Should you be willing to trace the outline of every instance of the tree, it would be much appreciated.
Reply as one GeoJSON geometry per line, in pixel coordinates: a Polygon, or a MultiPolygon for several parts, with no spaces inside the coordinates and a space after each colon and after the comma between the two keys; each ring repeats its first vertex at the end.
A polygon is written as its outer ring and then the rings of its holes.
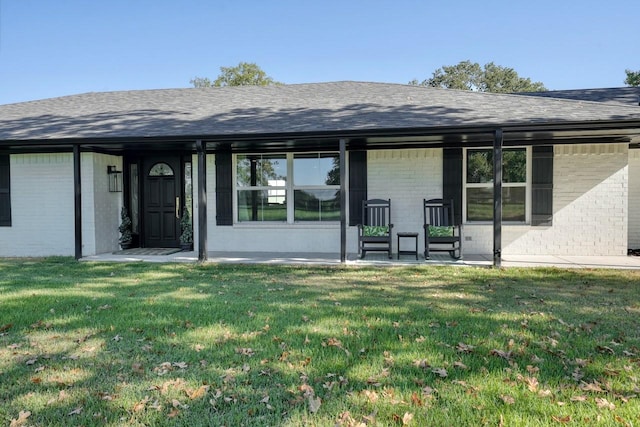
{"type": "Polygon", "coordinates": [[[627,76],[624,82],[626,85],[636,87],[640,86],[640,70],[636,71],[634,71],[627,69],[625,72],[627,76]]]}
{"type": "Polygon", "coordinates": [[[412,80],[409,84],[415,85],[484,92],[506,93],[519,92],[535,92],[547,90],[541,82],[532,82],[530,78],[520,77],[513,68],[499,66],[491,62],[482,67],[477,63],[473,63],[467,60],[452,66],[444,66],[434,71],[432,77],[419,83],[416,79],[412,80]]]}
{"type": "Polygon", "coordinates": [[[244,86],[251,85],[264,86],[281,84],[267,75],[258,65],[254,63],[240,62],[236,67],[220,67],[221,72],[213,82],[208,77],[196,77],[189,82],[196,88],[217,86],[218,87],[225,86],[244,86]]]}

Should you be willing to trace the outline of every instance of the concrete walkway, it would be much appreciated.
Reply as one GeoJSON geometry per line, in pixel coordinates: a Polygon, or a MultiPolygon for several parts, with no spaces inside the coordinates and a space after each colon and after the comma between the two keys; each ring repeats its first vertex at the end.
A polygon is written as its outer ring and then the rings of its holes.
{"type": "MultiPolygon", "coordinates": [[[[502,267],[539,267],[640,269],[640,257],[632,256],[553,256],[505,255],[502,261],[502,267]]],[[[210,252],[207,263],[236,264],[275,264],[328,265],[340,265],[339,254],[313,253],[275,253],[243,252],[210,252]]],[[[396,254],[392,259],[388,259],[386,255],[381,253],[369,253],[363,261],[354,254],[349,254],[346,264],[354,266],[385,266],[444,265],[489,267],[493,265],[492,255],[483,255],[465,254],[463,259],[455,260],[444,254],[434,254],[431,259],[427,260],[420,256],[418,261],[413,256],[404,255],[398,260],[396,254]]],[[[169,255],[135,255],[101,254],[82,258],[81,261],[134,262],[197,262],[197,252],[179,252],[169,255]]]]}

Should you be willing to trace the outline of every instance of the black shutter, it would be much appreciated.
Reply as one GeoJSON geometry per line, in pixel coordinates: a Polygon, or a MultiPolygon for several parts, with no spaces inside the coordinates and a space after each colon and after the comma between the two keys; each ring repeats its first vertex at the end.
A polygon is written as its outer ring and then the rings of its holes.
{"type": "Polygon", "coordinates": [[[0,226],[11,226],[11,211],[10,182],[10,173],[9,154],[0,154],[0,226]]]}
{"type": "Polygon", "coordinates": [[[219,226],[226,226],[233,225],[233,209],[232,202],[233,198],[232,167],[232,156],[231,152],[217,152],[215,155],[216,179],[216,224],[219,226]]]}
{"type": "Polygon", "coordinates": [[[362,223],[362,203],[367,197],[367,151],[351,151],[349,154],[349,225],[354,226],[362,223]]]}
{"type": "Polygon", "coordinates": [[[463,158],[463,152],[462,148],[445,148],[443,151],[443,199],[449,199],[453,200],[454,212],[454,220],[457,226],[462,223],[462,212],[463,208],[462,204],[463,158]]]}
{"type": "Polygon", "coordinates": [[[532,152],[532,213],[531,224],[534,226],[552,226],[553,210],[553,146],[534,146],[532,152]]]}

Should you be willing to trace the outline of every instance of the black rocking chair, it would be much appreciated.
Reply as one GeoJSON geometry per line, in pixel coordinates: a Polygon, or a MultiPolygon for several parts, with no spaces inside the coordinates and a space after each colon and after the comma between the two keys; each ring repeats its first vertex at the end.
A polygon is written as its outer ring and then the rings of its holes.
{"type": "Polygon", "coordinates": [[[358,242],[359,246],[358,251],[360,258],[364,258],[367,251],[386,251],[390,260],[392,257],[392,232],[393,224],[390,223],[390,200],[374,199],[363,201],[362,210],[362,219],[364,224],[358,224],[358,242]]]}
{"type": "Polygon", "coordinates": [[[430,252],[448,252],[452,258],[457,259],[461,258],[461,229],[460,224],[456,225],[454,219],[454,208],[452,200],[438,199],[432,199],[428,200],[424,200],[424,219],[425,241],[425,259],[429,259],[430,252]]]}

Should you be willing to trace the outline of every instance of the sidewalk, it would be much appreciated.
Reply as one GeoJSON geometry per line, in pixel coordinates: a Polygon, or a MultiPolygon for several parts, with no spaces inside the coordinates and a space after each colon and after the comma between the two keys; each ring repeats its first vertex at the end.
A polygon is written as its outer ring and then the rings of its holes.
{"type": "MultiPolygon", "coordinates": [[[[502,260],[502,267],[543,267],[576,268],[640,269],[640,257],[632,256],[542,256],[520,255],[505,255],[502,260]]],[[[328,265],[340,265],[339,254],[313,253],[277,253],[255,252],[210,252],[207,263],[236,264],[275,264],[328,265]]],[[[369,253],[365,259],[360,259],[354,254],[349,254],[345,265],[364,266],[381,266],[444,265],[489,267],[493,265],[492,256],[479,254],[465,254],[463,259],[455,260],[444,254],[435,254],[426,262],[422,256],[416,261],[413,256],[403,255],[398,261],[397,254],[390,260],[385,254],[375,253],[369,253]]],[[[197,262],[198,254],[194,251],[189,252],[179,252],[168,255],[121,255],[108,253],[85,257],[80,261],[135,262],[197,262]]]]}

